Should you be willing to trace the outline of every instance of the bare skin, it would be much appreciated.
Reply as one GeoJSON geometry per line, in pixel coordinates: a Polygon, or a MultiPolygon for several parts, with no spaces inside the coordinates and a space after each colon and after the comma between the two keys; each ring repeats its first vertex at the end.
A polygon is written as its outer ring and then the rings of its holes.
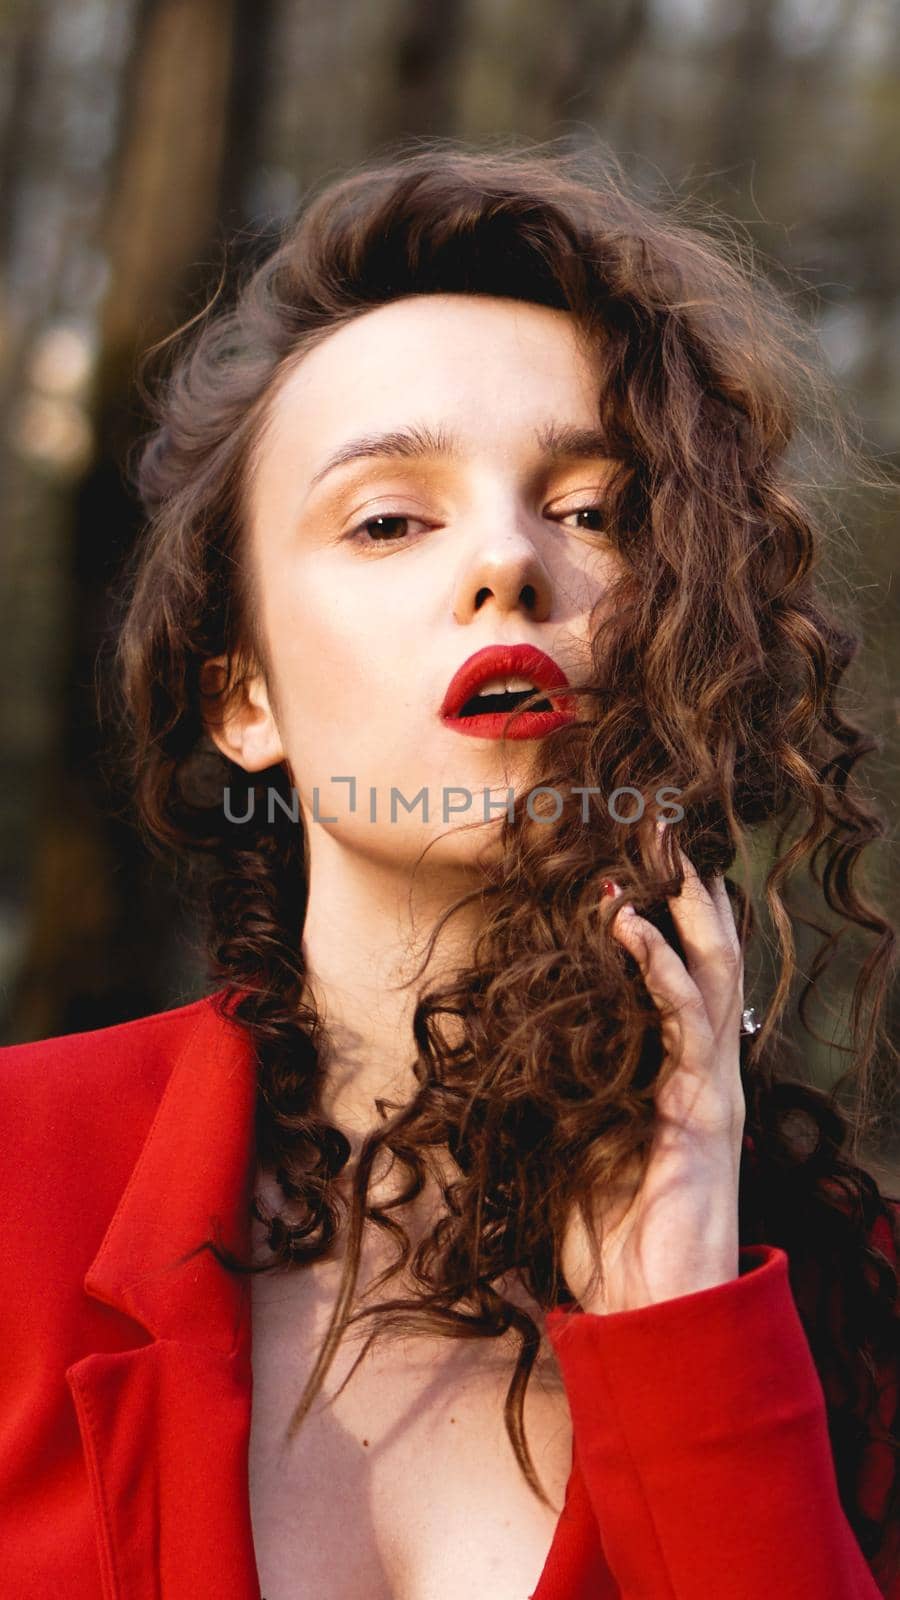
{"type": "MultiPolygon", "coordinates": [[[[320,1394],[293,1443],[280,1447],[286,1415],[302,1388],[317,1352],[337,1287],[338,1264],[328,1262],[291,1276],[257,1278],[253,1285],[253,1400],[250,1454],[250,1495],[256,1553],[264,1600],[300,1600],[325,1595],[334,1600],[450,1600],[462,1593],[488,1592],[502,1600],[523,1600],[534,1591],[551,1545],[571,1466],[572,1434],[566,1397],[549,1345],[529,1382],[525,1407],[527,1437],[540,1478],[555,1510],[542,1506],[525,1483],[503,1423],[503,1402],[515,1356],[513,1341],[453,1341],[431,1335],[374,1345],[340,1397],[333,1398],[363,1342],[360,1329],[346,1335],[320,1394]]],[[[366,1252],[363,1283],[386,1257],[373,1239],[366,1252]]],[[[516,1297],[540,1322],[541,1314],[521,1292],[516,1297]]]]}
{"type": "MultiPolygon", "coordinates": [[[[449,785],[500,796],[527,781],[534,748],[525,740],[502,756],[495,740],[460,737],[436,713],[451,674],[485,644],[535,643],[575,679],[588,664],[588,643],[617,569],[601,530],[607,460],[548,450],[547,431],[596,428],[596,379],[567,313],[488,297],[422,296],[380,307],[337,330],[295,364],[277,389],[250,490],[249,559],[266,657],[215,737],[224,753],[252,772],[283,762],[299,797],[309,848],[310,896],[302,943],[308,985],[333,1041],[321,1106],[358,1148],[381,1095],[402,1103],[411,1092],[413,990],[404,988],[439,912],[478,881],[497,831],[443,817],[439,793],[449,785]],[[330,467],[330,458],[361,436],[412,428],[432,435],[427,456],[380,452],[330,467]],[[384,819],[391,785],[410,797],[427,788],[432,821],[401,811],[395,824],[384,819]],[[361,802],[351,811],[344,776],[353,774],[361,802]],[[367,795],[380,795],[379,823],[371,824],[367,795]]],[[[571,1421],[550,1351],[530,1384],[525,1422],[535,1464],[556,1510],[541,1506],[517,1468],[501,1412],[515,1348],[435,1339],[377,1345],[340,1398],[330,1402],[355,1352],[342,1346],[318,1404],[284,1457],[280,1440],[316,1351],[335,1292],[337,1263],[322,1263],[298,1276],[254,1281],[251,1512],[265,1600],[446,1600],[467,1590],[527,1600],[546,1561],[571,1464],[571,1421]]],[[[586,1311],[627,1310],[737,1276],[737,1180],[743,1119],[737,1050],[743,969],[723,886],[706,891],[684,857],[685,892],[670,901],[689,965],[633,910],[612,931],[636,959],[653,999],[666,1014],[667,1088],[660,1102],[660,1140],[639,1193],[616,1197],[605,1250],[606,1291],[592,1283],[593,1242],[575,1215],[564,1242],[565,1277],[586,1311]]],[[[475,907],[441,939],[426,981],[453,970],[478,928],[475,907]]],[[[439,1198],[426,1192],[412,1225],[432,1223],[439,1198]]],[[[378,1240],[366,1241],[366,1273],[381,1266],[378,1240]]],[[[611,1209],[612,1196],[595,1196],[597,1212],[611,1209]]]]}

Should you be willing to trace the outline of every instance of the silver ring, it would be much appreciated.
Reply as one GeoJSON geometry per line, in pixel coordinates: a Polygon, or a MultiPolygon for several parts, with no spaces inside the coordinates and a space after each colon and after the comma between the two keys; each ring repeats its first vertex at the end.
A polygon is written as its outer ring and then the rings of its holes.
{"type": "Polygon", "coordinates": [[[754,1007],[748,1007],[743,1010],[741,1015],[740,1034],[743,1036],[751,1036],[760,1031],[762,1024],[756,1015],[754,1007]]]}

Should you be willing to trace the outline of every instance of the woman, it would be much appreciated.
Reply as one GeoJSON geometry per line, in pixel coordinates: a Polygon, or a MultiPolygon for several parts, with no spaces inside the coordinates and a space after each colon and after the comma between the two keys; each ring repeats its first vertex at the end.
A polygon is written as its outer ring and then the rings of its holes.
{"type": "MultiPolygon", "coordinates": [[[[881,829],[850,777],[871,742],[841,715],[837,691],[855,642],[827,610],[813,575],[820,521],[791,483],[795,423],[827,399],[790,312],[720,245],[639,202],[612,168],[546,153],[435,146],[372,164],[319,193],[242,286],[233,309],[198,319],[164,382],[136,476],[150,524],[129,580],[115,659],[139,812],[148,839],[207,865],[213,996],[137,1022],[4,1051],[12,1225],[7,1231],[4,1561],[15,1595],[418,1600],[475,1592],[506,1600],[898,1596],[896,1208],[854,1157],[883,1042],[879,1020],[893,935],[857,885],[859,854],[881,829]],[[838,924],[869,936],[856,979],[849,1104],[804,1083],[777,1028],[797,973],[786,881],[806,865],[838,924]],[[744,991],[744,954],[755,947],[749,853],[761,851],[777,976],[761,1030],[744,991]]],[[[808,990],[837,942],[828,930],[808,990]]]]}

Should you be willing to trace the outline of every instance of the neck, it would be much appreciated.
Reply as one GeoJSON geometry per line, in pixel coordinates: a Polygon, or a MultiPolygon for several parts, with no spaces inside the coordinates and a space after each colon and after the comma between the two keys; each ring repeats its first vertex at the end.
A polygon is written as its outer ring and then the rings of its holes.
{"type": "Polygon", "coordinates": [[[452,917],[438,937],[428,964],[416,980],[435,922],[451,903],[482,881],[470,865],[427,867],[427,861],[416,869],[371,860],[338,844],[323,828],[313,832],[310,853],[310,891],[303,935],[303,951],[308,995],[325,1021],[329,1044],[321,1103],[322,1112],[350,1138],[355,1153],[366,1133],[381,1123],[375,1101],[381,1097],[402,1105],[415,1093],[413,1015],[421,988],[449,978],[467,959],[485,911],[478,898],[452,917]]]}

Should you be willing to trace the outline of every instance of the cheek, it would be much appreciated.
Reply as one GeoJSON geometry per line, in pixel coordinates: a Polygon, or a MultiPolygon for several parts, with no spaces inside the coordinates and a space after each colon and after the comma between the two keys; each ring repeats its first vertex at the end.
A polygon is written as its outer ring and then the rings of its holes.
{"type": "Polygon", "coordinates": [[[589,633],[591,614],[601,617],[614,602],[613,589],[623,573],[624,567],[619,557],[611,551],[585,549],[574,577],[574,609],[581,618],[583,633],[589,633]]]}
{"type": "Polygon", "coordinates": [[[268,639],[285,719],[308,748],[312,737],[327,738],[329,726],[335,725],[344,735],[373,697],[373,685],[385,681],[386,654],[396,655],[390,644],[397,634],[363,592],[310,563],[278,576],[269,591],[268,639]]]}
{"type": "Polygon", "coordinates": [[[573,558],[577,563],[578,575],[585,591],[594,600],[598,599],[622,569],[621,557],[610,547],[602,543],[596,546],[588,543],[579,545],[577,556],[573,558]]]}

